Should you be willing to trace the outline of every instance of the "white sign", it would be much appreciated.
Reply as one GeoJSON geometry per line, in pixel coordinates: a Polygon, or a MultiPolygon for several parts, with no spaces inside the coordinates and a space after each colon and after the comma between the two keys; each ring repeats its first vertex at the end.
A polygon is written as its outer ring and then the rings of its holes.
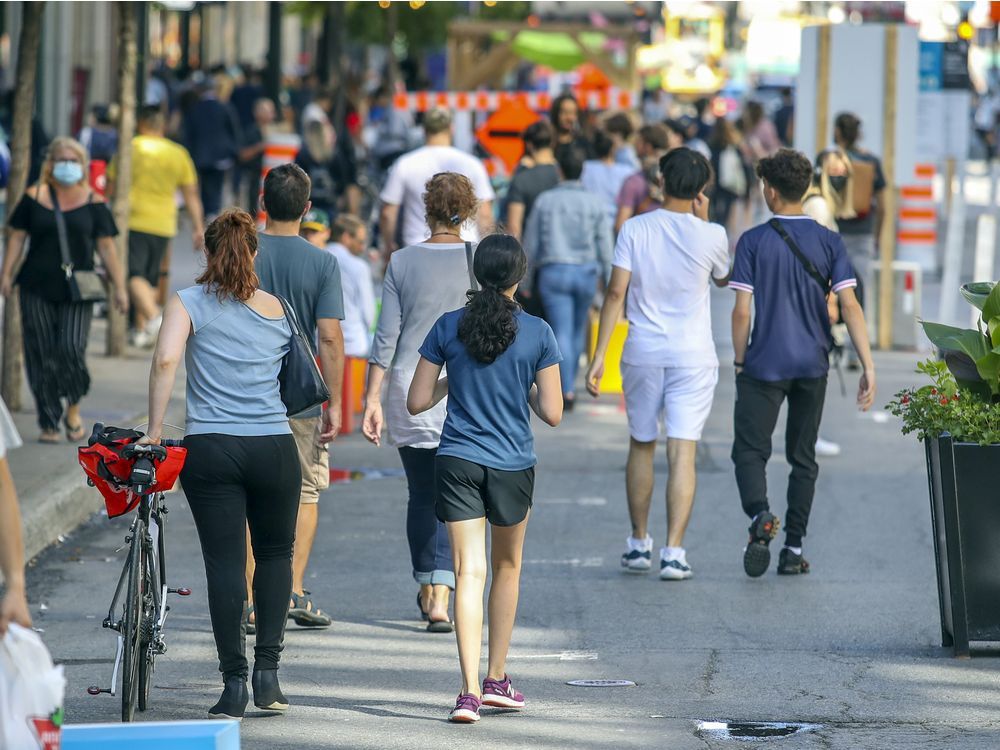
{"type": "MultiPolygon", "coordinates": [[[[802,31],[802,51],[796,95],[795,118],[795,147],[811,157],[833,144],[833,121],[840,112],[851,112],[862,120],[861,146],[879,156],[884,156],[883,121],[885,110],[885,72],[886,26],[879,24],[830,26],[827,143],[816,143],[820,26],[805,27],[802,31]]],[[[919,64],[919,48],[916,27],[899,25],[897,29],[895,159],[895,183],[905,184],[911,181],[917,161],[917,133],[919,64]]]]}

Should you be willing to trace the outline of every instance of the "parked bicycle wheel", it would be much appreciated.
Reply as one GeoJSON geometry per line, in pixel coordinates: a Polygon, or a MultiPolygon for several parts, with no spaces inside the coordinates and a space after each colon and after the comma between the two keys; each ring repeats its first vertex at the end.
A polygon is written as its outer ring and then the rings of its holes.
{"type": "Polygon", "coordinates": [[[124,643],[122,667],[122,722],[129,722],[133,721],[139,684],[139,666],[141,655],[140,632],[144,618],[141,591],[141,585],[143,573],[143,552],[142,538],[145,533],[145,525],[138,521],[130,543],[128,580],[125,595],[122,632],[124,643]]]}
{"type": "Polygon", "coordinates": [[[140,633],[140,651],[138,671],[138,708],[141,712],[147,710],[152,677],[155,668],[156,646],[153,641],[155,635],[154,630],[160,614],[158,605],[163,589],[164,554],[162,533],[158,533],[157,538],[156,550],[147,549],[143,555],[144,571],[142,591],[144,617],[140,633]]]}

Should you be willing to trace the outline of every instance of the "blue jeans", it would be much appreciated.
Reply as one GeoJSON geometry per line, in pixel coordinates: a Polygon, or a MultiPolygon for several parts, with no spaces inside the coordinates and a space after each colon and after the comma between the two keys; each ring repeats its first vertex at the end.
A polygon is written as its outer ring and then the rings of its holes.
{"type": "Polygon", "coordinates": [[[409,496],[407,511],[407,533],[414,579],[421,585],[445,585],[454,590],[455,584],[454,565],[446,525],[437,519],[435,509],[436,492],[435,471],[436,449],[426,449],[411,447],[399,447],[399,452],[407,479],[409,496]]]}
{"type": "Polygon", "coordinates": [[[598,268],[593,264],[582,265],[570,264],[549,264],[541,267],[538,275],[537,290],[542,300],[547,320],[551,325],[563,359],[559,366],[563,392],[568,395],[573,393],[580,358],[584,350],[588,312],[596,292],[598,268]]]}

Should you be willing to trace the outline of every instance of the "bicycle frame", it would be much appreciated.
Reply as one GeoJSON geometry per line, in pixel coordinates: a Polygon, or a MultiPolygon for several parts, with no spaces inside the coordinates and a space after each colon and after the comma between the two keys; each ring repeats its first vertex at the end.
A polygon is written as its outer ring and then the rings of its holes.
{"type": "MultiPolygon", "coordinates": [[[[143,557],[151,567],[148,578],[154,582],[159,581],[160,586],[153,586],[151,591],[143,592],[143,596],[151,596],[153,600],[152,610],[158,614],[152,626],[152,635],[148,648],[156,648],[159,653],[163,651],[162,631],[168,610],[166,599],[167,590],[163,552],[163,516],[167,513],[163,493],[155,493],[141,498],[126,539],[127,547],[137,543],[143,545],[146,553],[143,557]]],[[[123,617],[116,618],[115,612],[128,578],[130,562],[127,558],[120,575],[103,627],[117,632],[117,647],[110,690],[100,691],[116,696],[117,680],[124,650],[123,617]]],[[[91,688],[90,693],[96,692],[91,688]]]]}

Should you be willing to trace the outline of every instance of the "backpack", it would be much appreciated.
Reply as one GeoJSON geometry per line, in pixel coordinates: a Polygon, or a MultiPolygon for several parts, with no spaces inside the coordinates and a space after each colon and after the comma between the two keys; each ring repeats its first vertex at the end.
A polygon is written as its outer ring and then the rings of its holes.
{"type": "Polygon", "coordinates": [[[747,188],[747,179],[743,161],[736,147],[728,144],[721,152],[719,156],[719,166],[718,183],[719,187],[738,196],[745,195],[747,188]]]}
{"type": "Polygon", "coordinates": [[[846,154],[851,164],[853,197],[852,204],[853,208],[858,218],[864,218],[871,212],[876,174],[876,162],[853,157],[851,153],[846,154]]]}

